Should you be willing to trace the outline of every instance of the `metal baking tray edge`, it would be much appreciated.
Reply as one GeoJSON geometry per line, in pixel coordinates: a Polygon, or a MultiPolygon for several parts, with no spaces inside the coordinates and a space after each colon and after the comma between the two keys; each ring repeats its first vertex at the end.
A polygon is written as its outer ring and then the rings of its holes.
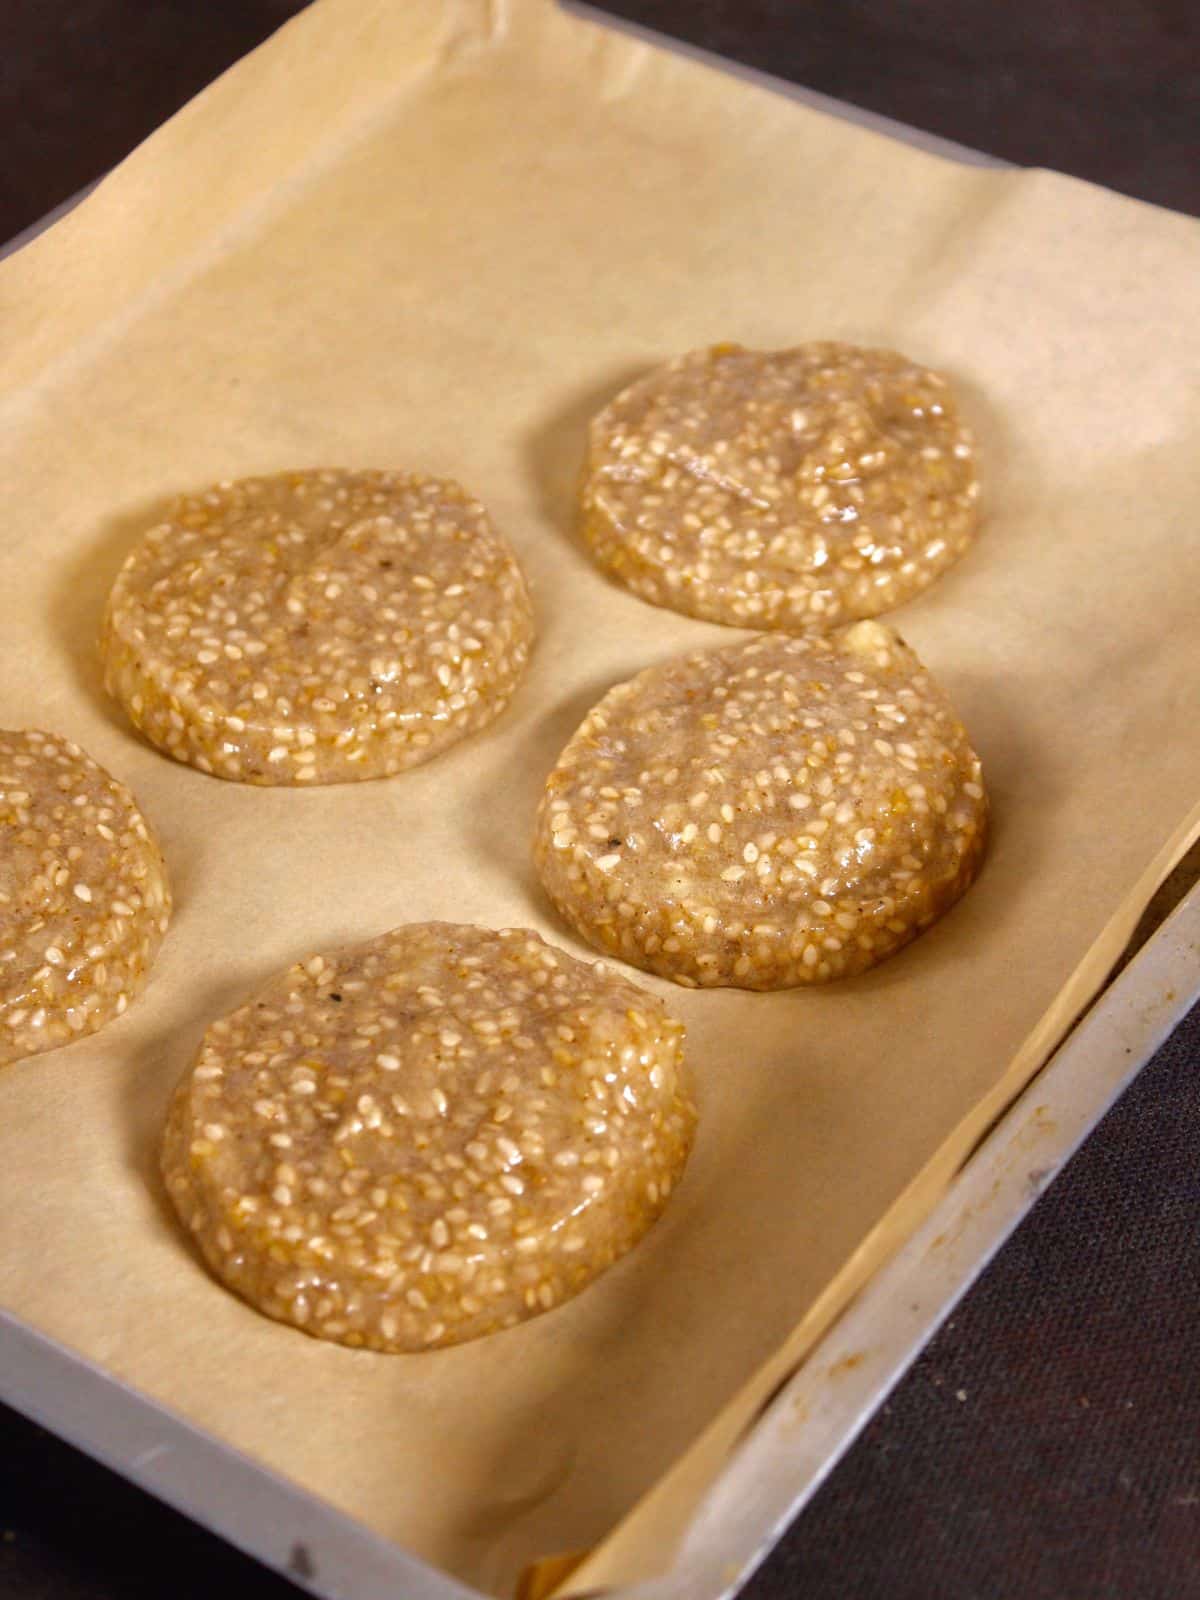
{"type": "MultiPolygon", "coordinates": [[[[773,1399],[707,1495],[668,1574],[624,1589],[623,1600],[729,1600],[760,1564],[921,1350],[1062,1167],[1200,996],[1200,887],[1198,883],[1091,1008],[966,1164],[922,1227],[876,1275],[773,1399]]],[[[478,1600],[478,1593],[0,1309],[0,1400],[324,1600],[478,1600]]],[[[578,0],[563,0],[567,10],[945,158],[977,165],[1002,166],[996,159],[609,16],[578,0]]],[[[0,249],[1,260],[52,226],[96,187],[92,183],[0,249]]]]}
{"type": "Polygon", "coordinates": [[[1200,881],[1194,883],[1172,912],[1078,1021],[1066,1039],[974,1151],[923,1224],[874,1276],[813,1349],[756,1421],[694,1514],[676,1562],[665,1577],[623,1588],[620,1600],[729,1600],[756,1569],[988,1264],[1120,1096],[1200,998],[1200,881]]]}
{"type": "MultiPolygon", "coordinates": [[[[624,1590],[624,1600],[728,1600],[768,1553],[923,1347],[1059,1171],[1200,995],[1200,884],[1196,884],[1116,980],[1095,1001],[1068,1038],[979,1147],[918,1231],[877,1274],[807,1358],[757,1422],[705,1499],[669,1574],[624,1590]]],[[[0,1399],[325,1600],[475,1600],[478,1594],[6,1313],[0,1310],[0,1399]]]]}

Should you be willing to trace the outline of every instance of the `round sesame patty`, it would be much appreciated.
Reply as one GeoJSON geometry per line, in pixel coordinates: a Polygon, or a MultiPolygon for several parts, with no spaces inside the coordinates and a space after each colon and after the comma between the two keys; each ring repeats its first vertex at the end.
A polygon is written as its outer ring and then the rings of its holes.
{"type": "Polygon", "coordinates": [[[892,352],[825,342],[765,353],[726,344],[686,354],[625,389],[593,419],[582,493],[583,532],[599,564],[637,596],[687,614],[743,627],[817,630],[888,611],[929,586],[965,550],[976,529],[978,488],[973,444],[944,378],[892,352]]]}
{"type": "Polygon", "coordinates": [[[141,987],[166,930],[172,905],[164,862],[151,832],[128,790],[74,744],[55,735],[34,731],[0,731],[0,1065],[58,1046],[96,1030],[123,1013],[141,987]]]}
{"type": "Polygon", "coordinates": [[[534,854],[546,891],[567,920],[595,947],[685,985],[776,989],[858,973],[882,960],[926,928],[962,894],[976,875],[985,838],[986,804],[978,759],[948,701],[913,654],[891,630],[869,620],[829,636],[757,636],[746,642],[670,660],[611,690],[584,720],[549,777],[537,818],[534,854]]]}
{"type": "Polygon", "coordinates": [[[319,1337],[383,1351],[413,1351],[456,1343],[513,1325],[567,1300],[632,1247],[660,1213],[688,1158],[695,1116],[682,1080],[682,1027],[658,1000],[602,967],[576,961],[529,932],[432,923],[405,926],[374,940],[296,965],[274,980],[256,999],[212,1026],[172,1103],[161,1159],[169,1193],[216,1275],[258,1309],[319,1337]]]}
{"type": "Polygon", "coordinates": [[[179,499],[128,558],[113,587],[101,634],[106,686],[145,735],[169,755],[219,777],[255,784],[329,783],[391,775],[421,762],[493,720],[508,702],[526,663],[532,639],[532,612],[523,576],[506,541],[494,529],[483,506],[453,482],[394,472],[304,471],[229,483],[179,499]]]}

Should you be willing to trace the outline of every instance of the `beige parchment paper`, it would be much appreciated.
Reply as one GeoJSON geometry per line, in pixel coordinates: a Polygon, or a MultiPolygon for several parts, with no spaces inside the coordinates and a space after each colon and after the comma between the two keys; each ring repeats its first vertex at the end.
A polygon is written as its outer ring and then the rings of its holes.
{"type": "MultiPolygon", "coordinates": [[[[73,737],[131,785],[163,836],[179,909],[146,995],[120,1024],[0,1075],[0,1302],[32,1324],[441,1567],[500,1594],[530,1559],[602,1541],[785,1343],[792,1360],[933,1202],[988,1121],[1028,1078],[1102,979],[1155,883],[1198,828],[1200,226],[1048,173],[980,172],[925,155],[530,0],[323,0],[175,117],[67,220],[0,268],[1,726],[43,725],[73,737]],[[927,597],[894,619],[952,692],[982,754],[996,813],[992,850],[978,887],[919,943],[861,981],[771,997],[667,989],[687,1023],[703,1121],[688,1176],[654,1235],[575,1303],[509,1334],[430,1356],[386,1358],[323,1345],[259,1317],[209,1279],[169,1216],[155,1171],[163,1105],[207,1023],[299,954],[425,917],[530,925],[577,951],[537,889],[527,855],[537,791],[559,748],[598,693],[647,663],[730,634],[638,603],[594,572],[573,537],[573,489],[586,417],[622,383],[667,355],[720,338],[773,347],[815,336],[891,344],[954,375],[983,442],[989,519],[977,548],[927,597]],[[487,501],[530,573],[541,629],[534,664],[510,711],[484,736],[397,780],[307,792],[239,789],[173,764],[140,742],[102,695],[93,646],[105,592],[124,553],[167,495],[214,479],[307,464],[409,466],[459,477],[487,501]]],[[[633,1515],[600,1578],[630,1577],[668,1561],[671,1519],[633,1515]]],[[[707,1436],[710,1467],[737,1429],[707,1436]]],[[[675,1524],[691,1502],[676,1473],[675,1524]]]]}

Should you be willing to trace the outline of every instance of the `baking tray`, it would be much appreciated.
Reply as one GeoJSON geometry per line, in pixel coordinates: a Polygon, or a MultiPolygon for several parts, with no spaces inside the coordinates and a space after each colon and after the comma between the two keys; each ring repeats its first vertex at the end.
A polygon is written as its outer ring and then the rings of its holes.
{"type": "MultiPolygon", "coordinates": [[[[727,1600],[745,1583],[978,1275],[1106,1112],[1200,996],[1200,884],[1195,884],[1086,1013],[1062,1046],[973,1154],[922,1227],[874,1279],[771,1400],[698,1509],[669,1575],[621,1590],[627,1600],[727,1600]]],[[[479,1592],[448,1577],[0,1310],[0,1396],[10,1405],[325,1600],[465,1600],[479,1592]]],[[[1194,850],[1179,877],[1195,876],[1200,857],[1194,850]]]]}
{"type": "MultiPolygon", "coordinates": [[[[779,1388],[707,1491],[682,1534],[670,1573],[621,1592],[652,1599],[731,1596],[748,1577],[987,1262],[1100,1118],[1200,994],[1200,894],[1195,851],[1177,881],[1184,897],[1124,967],[1050,1061],[971,1156],[928,1219],[779,1388]]],[[[0,1398],[315,1594],[359,1600],[399,1594],[429,1600],[476,1593],[7,1314],[0,1311],[0,1398]]],[[[646,38],[828,112],[952,159],[994,166],[985,156],[670,41],[573,3],[571,11],[646,38]]],[[[529,1594],[546,1594],[566,1565],[542,1569],[529,1594]]],[[[66,213],[71,201],[12,243],[5,255],[66,213]]]]}

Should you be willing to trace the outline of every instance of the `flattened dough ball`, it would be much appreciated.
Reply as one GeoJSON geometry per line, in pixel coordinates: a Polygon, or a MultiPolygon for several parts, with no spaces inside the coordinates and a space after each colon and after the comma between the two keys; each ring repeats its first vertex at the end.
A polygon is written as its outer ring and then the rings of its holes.
{"type": "Polygon", "coordinates": [[[986,831],[986,803],[979,762],[952,707],[913,654],[889,629],[868,620],[830,636],[758,635],[747,642],[673,659],[611,690],[580,725],[548,779],[536,825],[534,857],[547,892],[567,920],[597,949],[686,985],[778,989],[858,973],[884,959],[930,925],[966,890],[978,870],[986,831]]]}
{"type": "Polygon", "coordinates": [[[534,634],[529,596],[514,555],[479,503],[453,482],[394,472],[304,471],[227,483],[175,502],[168,520],[151,529],[124,564],[110,596],[102,633],[106,686],[145,735],[168,755],[220,777],[260,785],[329,783],[391,775],[419,763],[492,721],[506,705],[523,671],[534,634]]]}
{"type": "Polygon", "coordinates": [[[682,1079],[682,1027],[657,1000],[610,971],[572,959],[530,932],[433,923],[405,926],[372,941],[293,966],[247,1005],[211,1027],[172,1104],[161,1158],[169,1193],[216,1275],[258,1309],[321,1338],[384,1351],[413,1351],[461,1342],[523,1321],[568,1299],[634,1245],[657,1217],[685,1167],[695,1116],[682,1079]]]}
{"type": "Polygon", "coordinates": [[[888,611],[928,587],[965,550],[976,530],[978,485],[973,443],[944,378],[892,352],[821,341],[771,353],[722,344],[684,355],[624,390],[593,419],[582,493],[583,533],[599,564],[640,598],[696,617],[755,629],[818,630],[888,611]]]}
{"type": "Polygon", "coordinates": [[[39,731],[0,731],[0,1065],[54,1048],[96,1030],[123,1013],[142,986],[169,923],[171,900],[164,862],[152,832],[127,789],[71,742],[39,731]]]}

